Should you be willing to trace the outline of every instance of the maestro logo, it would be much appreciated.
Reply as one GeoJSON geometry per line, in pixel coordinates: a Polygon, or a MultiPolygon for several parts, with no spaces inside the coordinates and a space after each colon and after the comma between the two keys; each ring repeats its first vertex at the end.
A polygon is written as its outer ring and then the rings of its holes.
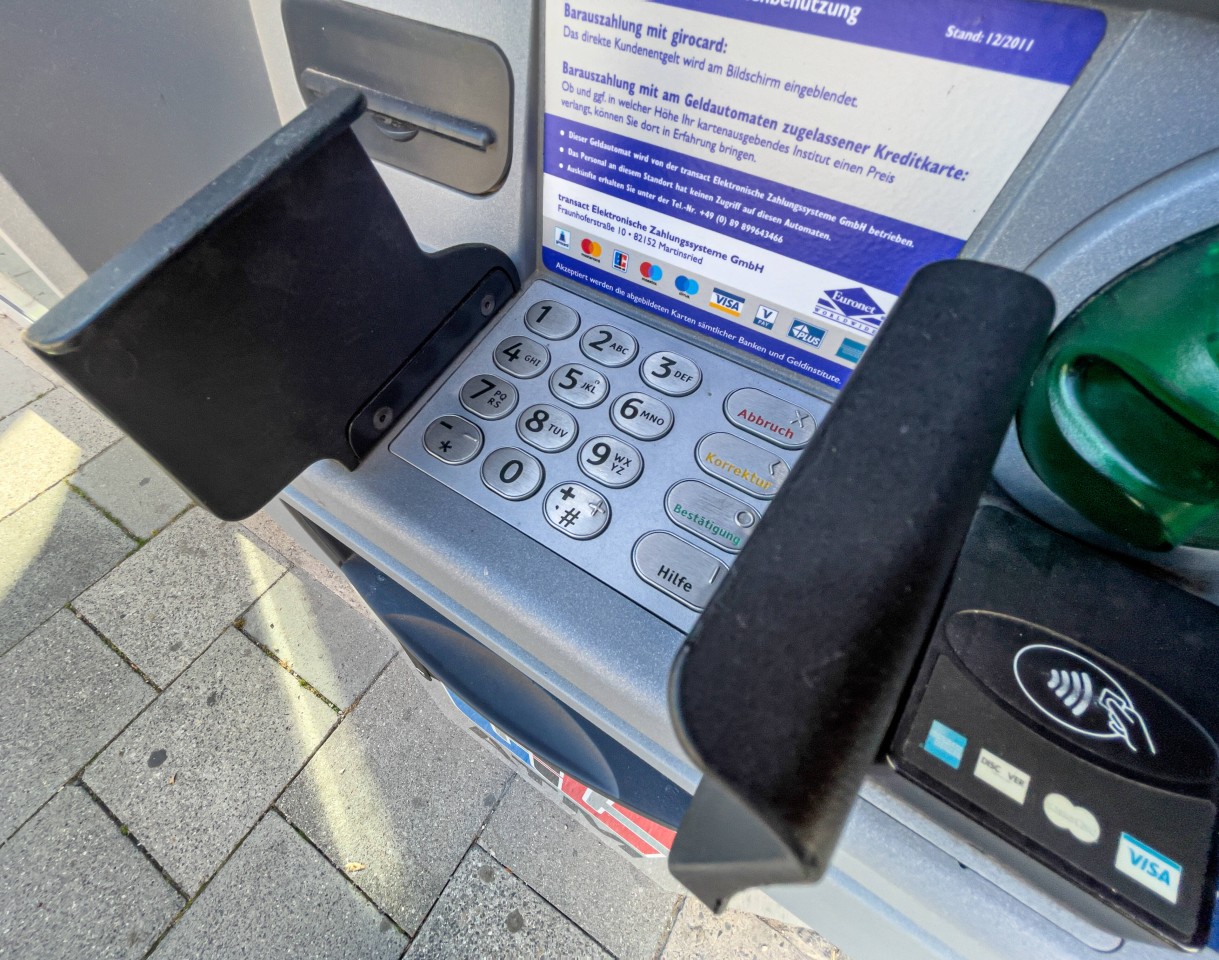
{"type": "Polygon", "coordinates": [[[1057,724],[1082,736],[1095,739],[1121,740],[1134,754],[1145,750],[1154,756],[1157,751],[1145,721],[1128,693],[1112,675],[1091,660],[1068,649],[1048,644],[1032,644],[1019,650],[1013,659],[1013,669],[1017,682],[1025,696],[1039,711],[1057,724]]]}
{"type": "Polygon", "coordinates": [[[659,282],[663,276],[663,272],[662,268],[655,264],[646,261],[641,263],[639,268],[640,274],[644,280],[654,284],[659,282]]]}

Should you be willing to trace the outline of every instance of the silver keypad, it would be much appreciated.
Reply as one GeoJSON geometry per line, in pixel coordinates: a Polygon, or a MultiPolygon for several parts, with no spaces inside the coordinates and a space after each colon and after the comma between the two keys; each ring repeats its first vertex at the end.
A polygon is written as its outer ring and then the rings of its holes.
{"type": "MultiPolygon", "coordinates": [[[[803,441],[828,410],[828,404],[804,391],[686,341],[674,324],[645,324],[546,280],[536,278],[480,335],[390,440],[390,451],[470,503],[450,502],[464,535],[500,523],[555,552],[570,565],[570,574],[545,587],[552,592],[582,590],[604,601],[604,589],[586,579],[592,577],[680,630],[688,630],[768,507],[767,491],[740,488],[748,471],[766,481],[773,463],[777,482],[798,454],[775,440],[803,441]],[[685,358],[695,363],[701,382],[682,397],[644,380],[644,370],[662,371],[658,357],[685,358]],[[607,379],[604,398],[593,406],[577,407],[562,396],[563,372],[572,366],[607,379]],[[578,329],[560,340],[547,312],[542,333],[525,323],[530,310],[542,300],[568,308],[578,317],[578,329]],[[515,406],[497,419],[489,418],[505,409],[486,402],[484,378],[516,390],[515,406]],[[573,489],[559,512],[546,508],[555,487],[573,489]],[[799,419],[797,410],[811,417],[791,426],[793,437],[765,424],[799,419]],[[725,464],[697,464],[700,448],[725,464]],[[439,437],[438,419],[460,428],[439,437]],[[567,514],[576,498],[591,509],[567,514]],[[754,436],[746,424],[767,433],[754,436]],[[667,557],[650,571],[648,563],[667,557]]],[[[504,577],[526,576],[507,562],[504,577]]]]}
{"type": "Polygon", "coordinates": [[[789,467],[782,458],[735,435],[724,433],[713,433],[702,439],[696,449],[696,459],[699,466],[707,474],[755,497],[766,500],[772,500],[789,473],[789,467]]]}
{"type": "Polygon", "coordinates": [[[579,483],[571,482],[557,485],[548,493],[544,502],[545,517],[550,524],[568,537],[579,540],[587,540],[599,536],[610,523],[610,506],[604,497],[595,491],[579,483]]]}
{"type": "Polygon", "coordinates": [[[551,300],[542,300],[533,304],[526,313],[524,322],[526,327],[544,338],[557,341],[569,337],[578,330],[580,323],[579,314],[571,308],[551,300]]]}
{"type": "Polygon", "coordinates": [[[746,504],[719,489],[697,480],[684,480],[674,485],[666,495],[665,506],[669,517],[675,524],[702,539],[734,554],[739,552],[760,519],[758,512],[746,504]]]}
{"type": "Polygon", "coordinates": [[[640,373],[644,382],[661,392],[674,397],[686,396],[697,389],[702,379],[702,372],[694,361],[675,353],[661,351],[653,354],[644,360],[640,367],[640,373]]]}
{"type": "Polygon", "coordinates": [[[432,456],[448,464],[459,465],[473,460],[481,450],[483,443],[483,435],[480,429],[472,422],[460,416],[445,416],[437,419],[431,423],[424,434],[423,445],[432,456]]]}
{"type": "Polygon", "coordinates": [[[634,483],[642,474],[644,463],[642,455],[631,445],[612,436],[604,435],[591,438],[582,447],[579,453],[579,465],[585,475],[605,486],[613,488],[624,488],[634,483]]]}
{"type": "Polygon", "coordinates": [[[586,357],[605,366],[614,368],[626,365],[634,359],[638,351],[638,344],[635,338],[616,327],[606,324],[599,324],[588,329],[581,338],[580,343],[581,350],[586,357]]]}
{"type": "Polygon", "coordinates": [[[482,482],[492,491],[507,500],[518,501],[530,498],[539,490],[544,480],[545,472],[540,462],[530,454],[515,448],[501,448],[491,453],[484,459],[481,471],[482,482]]]}
{"type": "Polygon", "coordinates": [[[703,550],[671,534],[662,532],[649,532],[639,539],[632,552],[632,561],[639,576],[651,585],[673,597],[683,604],[697,611],[704,609],[727,572],[728,566],[703,550]]]}
{"type": "Polygon", "coordinates": [[[585,364],[565,364],[556,368],[550,379],[550,388],[555,397],[572,406],[582,409],[594,407],[603,401],[609,393],[610,385],[607,377],[585,364]]]}
{"type": "Polygon", "coordinates": [[[659,439],[669,433],[673,426],[674,416],[672,409],[664,402],[642,393],[633,392],[624,395],[616,400],[611,407],[611,420],[616,427],[631,436],[641,440],[651,441],[659,439]]]}
{"type": "Polygon", "coordinates": [[[724,406],[724,415],[733,426],[785,448],[798,449],[806,445],[812,437],[816,424],[809,411],[755,388],[743,388],[735,391],[726,398],[724,406]]]}
{"type": "Polygon", "coordinates": [[[521,413],[517,421],[517,432],[521,439],[532,446],[547,453],[559,452],[571,446],[577,437],[578,427],[576,420],[568,413],[552,405],[543,403],[531,405],[521,413]]]}
{"type": "Polygon", "coordinates": [[[546,369],[550,361],[549,350],[543,345],[525,336],[505,338],[495,349],[493,359],[496,366],[505,372],[522,379],[528,379],[538,376],[546,369]]]}
{"type": "Polygon", "coordinates": [[[485,374],[469,379],[458,396],[462,406],[468,411],[481,418],[489,420],[497,420],[510,415],[518,403],[518,391],[511,383],[495,375],[485,374]]]}

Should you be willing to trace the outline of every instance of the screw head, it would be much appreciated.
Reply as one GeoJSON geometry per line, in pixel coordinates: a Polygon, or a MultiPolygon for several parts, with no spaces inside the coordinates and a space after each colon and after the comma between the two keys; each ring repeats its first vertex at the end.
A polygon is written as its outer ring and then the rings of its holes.
{"type": "Polygon", "coordinates": [[[496,299],[490,294],[486,294],[482,299],[480,305],[481,312],[484,317],[489,316],[494,312],[496,305],[496,299]]]}
{"type": "Polygon", "coordinates": [[[393,420],[394,412],[392,407],[388,406],[383,406],[375,411],[372,418],[373,426],[378,430],[382,431],[389,427],[393,420]]]}

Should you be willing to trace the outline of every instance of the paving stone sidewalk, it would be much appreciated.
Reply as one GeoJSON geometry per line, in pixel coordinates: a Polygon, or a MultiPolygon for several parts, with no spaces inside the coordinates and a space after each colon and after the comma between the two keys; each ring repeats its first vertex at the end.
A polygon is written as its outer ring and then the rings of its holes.
{"type": "Polygon", "coordinates": [[[444,715],[421,678],[341,578],[304,552],[262,514],[242,524],[220,523],[196,507],[153,463],[19,345],[17,322],[0,317],[0,783],[0,958],[471,958],[496,957],[838,960],[838,951],[808,930],[742,913],[714,917],[696,902],[648,878],[444,715]]]}

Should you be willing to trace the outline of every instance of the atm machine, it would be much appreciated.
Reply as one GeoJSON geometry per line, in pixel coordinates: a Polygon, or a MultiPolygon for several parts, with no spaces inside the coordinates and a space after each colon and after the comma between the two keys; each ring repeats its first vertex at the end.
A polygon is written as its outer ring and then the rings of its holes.
{"type": "MultiPolygon", "coordinates": [[[[1219,711],[1211,692],[1219,641],[1219,561],[1206,540],[1136,546],[1042,479],[1012,423],[1055,325],[1219,222],[1219,13],[1187,2],[1045,3],[1028,0],[549,0],[494,4],[289,0],[251,6],[286,125],[90,278],[27,332],[27,341],[218,516],[235,520],[263,508],[357,587],[454,717],[646,869],[667,869],[713,909],[756,888],[858,959],[1163,957],[1208,947],[1215,897],[1219,711]]],[[[1198,319],[1203,343],[1219,343],[1214,300],[1198,319]]],[[[1172,420],[1198,442],[1202,486],[1213,440],[1172,420]]]]}

